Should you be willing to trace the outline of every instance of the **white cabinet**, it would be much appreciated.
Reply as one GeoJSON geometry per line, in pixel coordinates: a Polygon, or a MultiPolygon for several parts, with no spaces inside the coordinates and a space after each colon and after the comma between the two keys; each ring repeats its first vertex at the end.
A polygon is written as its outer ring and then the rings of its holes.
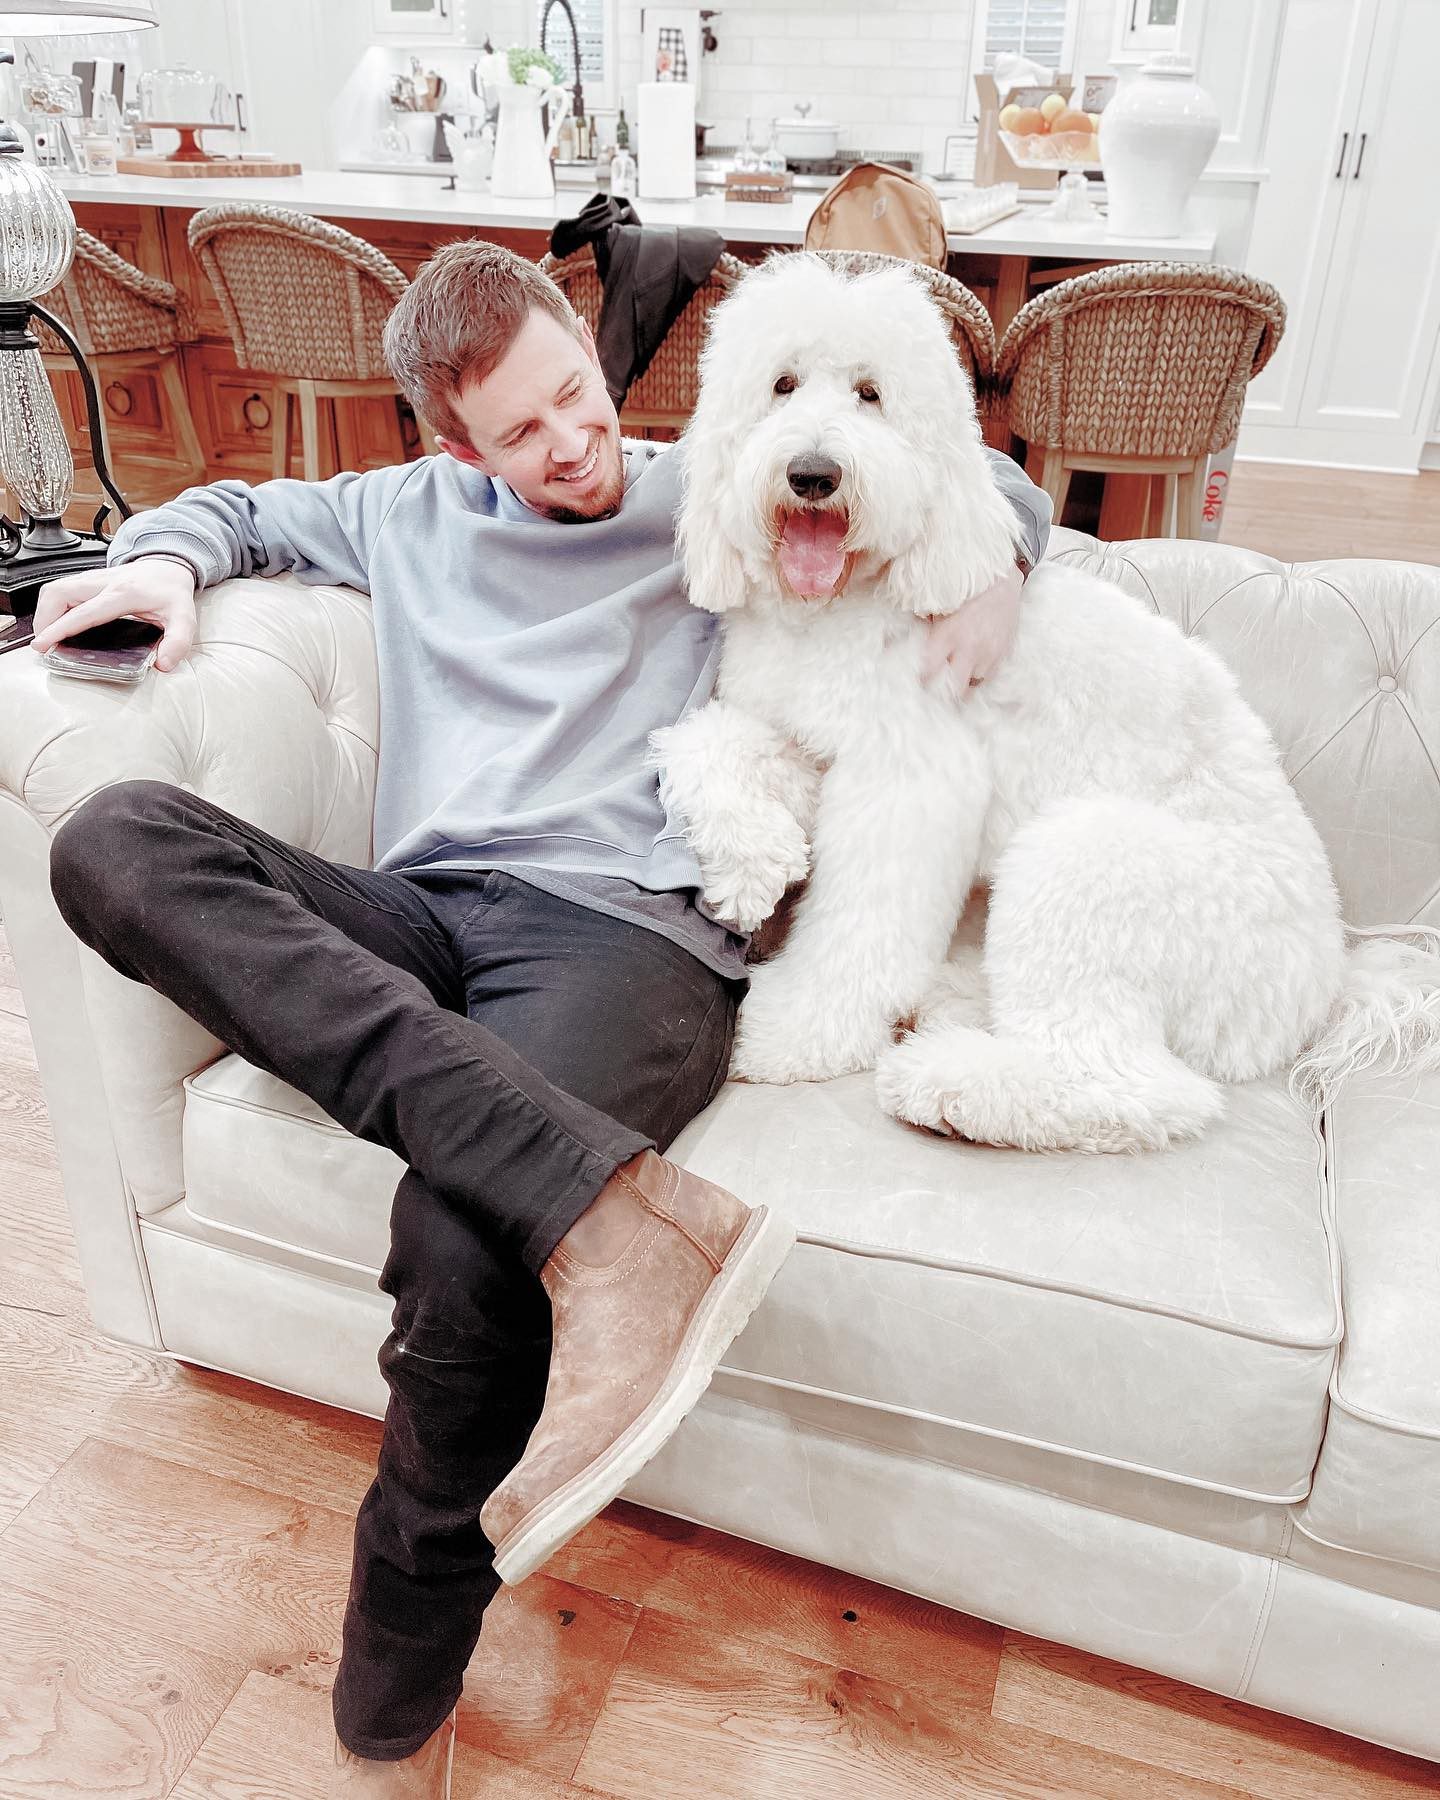
{"type": "Polygon", "coordinates": [[[1115,32],[1115,50],[1119,61],[1143,59],[1142,55],[1158,51],[1175,51],[1185,47],[1181,36],[1188,4],[1192,11],[1199,11],[1195,0],[1117,0],[1115,32]]]}
{"type": "Polygon", "coordinates": [[[457,0],[372,0],[375,30],[379,35],[405,40],[431,35],[448,37],[453,35],[457,0]]]}
{"type": "Polygon", "coordinates": [[[1286,336],[1272,364],[1249,390],[1240,454],[1395,469],[1415,469],[1429,429],[1440,317],[1440,192],[1433,183],[1433,71],[1440,62],[1440,6],[1433,0],[1290,0],[1265,155],[1272,177],[1262,192],[1247,267],[1276,285],[1291,307],[1286,336]]]}

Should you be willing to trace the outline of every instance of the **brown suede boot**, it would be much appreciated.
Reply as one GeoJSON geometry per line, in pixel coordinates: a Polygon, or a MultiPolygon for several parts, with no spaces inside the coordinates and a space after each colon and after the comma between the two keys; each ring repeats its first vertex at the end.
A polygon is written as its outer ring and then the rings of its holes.
{"type": "Polygon", "coordinates": [[[400,1761],[381,1762],[359,1757],[335,1741],[335,1769],[329,1790],[330,1800],[450,1800],[456,1726],[454,1712],[418,1750],[400,1761]]]}
{"type": "Polygon", "coordinates": [[[553,1345],[544,1408],[521,1459],[483,1507],[479,1522],[496,1549],[495,1570],[507,1584],[520,1582],[598,1514],[663,1446],[704,1391],[727,1348],[748,1320],[794,1243],[794,1228],[764,1206],[753,1208],[650,1151],[623,1165],[542,1267],[541,1280],[552,1303],[553,1345]]]}

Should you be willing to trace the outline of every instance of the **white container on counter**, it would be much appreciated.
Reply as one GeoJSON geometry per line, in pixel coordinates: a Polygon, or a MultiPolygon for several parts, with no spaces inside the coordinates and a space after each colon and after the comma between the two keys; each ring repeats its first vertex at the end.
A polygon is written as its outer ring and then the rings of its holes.
{"type": "Polygon", "coordinates": [[[794,115],[775,121],[776,142],[781,153],[787,160],[833,161],[838,153],[840,126],[827,121],[809,119],[809,104],[796,106],[794,115]]]}
{"type": "Polygon", "coordinates": [[[650,82],[637,85],[638,165],[639,198],[646,199],[692,199],[696,196],[695,167],[695,89],[689,82],[650,82]]]}
{"type": "Polygon", "coordinates": [[[1185,206],[1220,136],[1220,116],[1214,101],[1196,82],[1191,58],[1177,53],[1156,53],[1137,76],[1123,83],[1101,115],[1099,142],[1108,199],[1108,232],[1115,236],[1178,237],[1185,231],[1185,206]]]}

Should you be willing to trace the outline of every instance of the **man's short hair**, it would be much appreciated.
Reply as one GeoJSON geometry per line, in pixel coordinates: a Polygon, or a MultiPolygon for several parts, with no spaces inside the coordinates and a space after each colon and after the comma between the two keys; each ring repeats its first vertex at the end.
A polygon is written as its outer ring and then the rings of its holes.
{"type": "Polygon", "coordinates": [[[469,434],[455,407],[464,387],[486,378],[502,360],[533,309],[547,313],[578,336],[578,319],[560,288],[533,263],[507,248],[475,238],[447,245],[425,263],[386,321],[383,344],[387,363],[403,395],[440,435],[465,443],[469,434]]]}

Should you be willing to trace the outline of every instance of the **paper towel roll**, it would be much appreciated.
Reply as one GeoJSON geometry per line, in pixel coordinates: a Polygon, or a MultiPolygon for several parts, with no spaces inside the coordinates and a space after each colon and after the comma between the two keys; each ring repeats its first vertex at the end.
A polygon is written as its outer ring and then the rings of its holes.
{"type": "Polygon", "coordinates": [[[639,197],[653,199],[690,199],[696,196],[694,139],[695,117],[695,88],[688,82],[653,82],[638,84],[637,124],[638,130],[639,197]]]}

